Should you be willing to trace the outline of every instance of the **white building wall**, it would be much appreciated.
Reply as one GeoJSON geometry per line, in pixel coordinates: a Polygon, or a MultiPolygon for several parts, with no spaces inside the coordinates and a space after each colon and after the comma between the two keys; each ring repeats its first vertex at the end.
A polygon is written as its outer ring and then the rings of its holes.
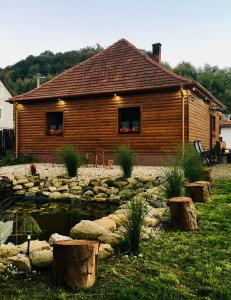
{"type": "Polygon", "coordinates": [[[231,127],[221,127],[221,132],[220,136],[223,137],[223,141],[226,143],[226,147],[227,149],[231,149],[231,127]]]}
{"type": "Polygon", "coordinates": [[[0,121],[0,128],[13,128],[13,105],[5,101],[7,100],[12,97],[12,96],[8,90],[4,85],[2,81],[0,80],[0,121]]]}

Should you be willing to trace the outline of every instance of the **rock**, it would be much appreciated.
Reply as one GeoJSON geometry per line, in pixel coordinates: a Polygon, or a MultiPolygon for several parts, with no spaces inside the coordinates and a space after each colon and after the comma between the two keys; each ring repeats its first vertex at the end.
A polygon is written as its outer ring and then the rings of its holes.
{"type": "Polygon", "coordinates": [[[47,191],[43,191],[42,194],[42,195],[47,196],[49,196],[51,193],[47,191]]]}
{"type": "Polygon", "coordinates": [[[87,190],[89,191],[86,191],[83,195],[91,197],[94,197],[94,192],[91,190],[87,190]]]}
{"type": "Polygon", "coordinates": [[[78,183],[79,182],[73,181],[75,182],[70,182],[69,184],[70,188],[76,187],[77,186],[81,189],[82,189],[82,188],[78,186],[78,183]]]}
{"type": "Polygon", "coordinates": [[[151,217],[145,217],[144,220],[144,225],[149,227],[153,227],[159,224],[160,223],[160,219],[158,218],[153,218],[155,217],[149,218],[151,217]]]}
{"type": "Polygon", "coordinates": [[[52,192],[51,194],[50,192],[49,199],[54,200],[62,199],[63,197],[61,193],[59,192],[52,192]]]}
{"type": "Polygon", "coordinates": [[[13,190],[22,190],[24,188],[22,187],[24,186],[20,185],[16,184],[18,185],[13,186],[13,190]]]}
{"type": "Polygon", "coordinates": [[[39,176],[40,180],[46,180],[47,179],[47,175],[44,173],[40,173],[39,176]]]}
{"type": "MultiPolygon", "coordinates": [[[[44,241],[35,240],[31,240],[30,243],[30,253],[36,250],[39,250],[50,249],[50,246],[48,242],[44,241]]],[[[23,253],[27,253],[27,245],[28,245],[27,241],[25,242],[24,243],[17,246],[20,252],[21,250],[23,253]]]]}
{"type": "Polygon", "coordinates": [[[18,190],[14,193],[17,195],[25,195],[26,191],[27,190],[18,190]]]}
{"type": "Polygon", "coordinates": [[[137,184],[138,180],[137,182],[137,179],[130,177],[132,178],[128,178],[127,181],[129,184],[133,185],[137,184]]]}
{"type": "Polygon", "coordinates": [[[126,216],[123,214],[110,214],[108,217],[113,220],[116,224],[118,226],[122,225],[126,219],[126,216]]]}
{"type": "Polygon", "coordinates": [[[69,189],[68,185],[63,185],[59,187],[58,190],[58,191],[62,192],[60,191],[68,191],[69,189]]]}
{"type": "Polygon", "coordinates": [[[34,186],[34,183],[32,182],[27,182],[29,183],[25,183],[24,186],[26,188],[30,188],[34,186]]]}
{"type": "Polygon", "coordinates": [[[100,225],[104,228],[109,231],[114,231],[116,229],[116,225],[115,221],[114,221],[111,219],[107,217],[103,217],[103,218],[95,220],[94,222],[100,225]]]}
{"type": "Polygon", "coordinates": [[[121,200],[130,200],[135,194],[136,193],[132,190],[128,189],[124,189],[120,191],[118,195],[120,196],[121,200]]]}
{"type": "Polygon", "coordinates": [[[70,194],[72,193],[64,192],[62,195],[63,198],[66,199],[74,198],[74,195],[70,194]]]}
{"type": "Polygon", "coordinates": [[[104,259],[112,255],[113,255],[114,251],[110,244],[105,244],[101,243],[99,249],[99,257],[100,259],[104,259]]]}
{"type": "Polygon", "coordinates": [[[0,244],[0,258],[5,258],[19,254],[20,251],[17,246],[11,245],[2,244],[1,246],[0,244]]]}
{"type": "Polygon", "coordinates": [[[22,254],[18,254],[18,255],[7,258],[7,260],[5,260],[5,264],[7,265],[11,264],[15,266],[21,271],[30,272],[31,270],[30,262],[27,256],[26,256],[22,254]]]}
{"type": "Polygon", "coordinates": [[[107,194],[112,195],[118,194],[119,190],[118,188],[112,187],[107,189],[107,194]]]}
{"type": "Polygon", "coordinates": [[[17,180],[13,179],[12,182],[13,186],[17,185],[17,180]]]}
{"type": "Polygon", "coordinates": [[[53,261],[53,249],[47,249],[43,250],[36,250],[32,252],[31,252],[30,256],[31,264],[33,267],[46,267],[51,266],[51,265],[53,261]]]}
{"type": "Polygon", "coordinates": [[[123,180],[119,180],[114,182],[114,186],[115,186],[121,189],[122,188],[127,185],[127,182],[123,180]]]}
{"type": "Polygon", "coordinates": [[[51,235],[49,239],[49,243],[51,246],[56,242],[62,240],[72,240],[72,238],[68,236],[61,235],[57,233],[55,233],[51,235]]]}
{"type": "Polygon", "coordinates": [[[119,244],[121,240],[121,236],[115,233],[107,232],[105,233],[104,233],[98,237],[98,240],[103,243],[108,244],[109,244],[113,247],[119,244]]]}
{"type": "Polygon", "coordinates": [[[82,221],[73,227],[70,232],[70,236],[73,238],[82,239],[98,239],[99,236],[105,234],[105,235],[108,234],[108,231],[100,225],[92,221],[86,220],[82,220],[82,221]]]}
{"type": "Polygon", "coordinates": [[[166,208],[154,208],[150,206],[148,206],[148,212],[147,216],[150,217],[155,217],[161,219],[166,210],[166,208]]]}
{"type": "Polygon", "coordinates": [[[4,273],[6,271],[7,267],[7,266],[0,262],[0,274],[4,273]]]}
{"type": "Polygon", "coordinates": [[[120,200],[120,196],[113,194],[109,196],[108,201],[113,202],[120,202],[121,198],[120,200]]]}
{"type": "Polygon", "coordinates": [[[62,184],[62,182],[57,179],[53,179],[52,181],[52,185],[57,188],[59,188],[62,184]]]}
{"type": "Polygon", "coordinates": [[[57,191],[57,188],[53,186],[49,186],[48,189],[50,192],[54,192],[57,191]]]}
{"type": "Polygon", "coordinates": [[[154,208],[167,208],[167,206],[166,202],[162,201],[163,202],[155,201],[157,202],[153,202],[152,205],[154,208]]]}
{"type": "Polygon", "coordinates": [[[22,178],[17,180],[17,184],[24,184],[29,182],[27,178],[25,177],[26,178],[22,178]]]}

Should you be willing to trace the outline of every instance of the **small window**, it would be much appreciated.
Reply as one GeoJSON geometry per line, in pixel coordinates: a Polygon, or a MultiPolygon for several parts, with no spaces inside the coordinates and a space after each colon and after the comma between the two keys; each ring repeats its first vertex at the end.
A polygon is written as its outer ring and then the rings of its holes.
{"type": "Polygon", "coordinates": [[[128,108],[119,108],[119,126],[118,130],[120,134],[133,133],[140,133],[140,107],[132,107],[128,108]]]}
{"type": "Polygon", "coordinates": [[[48,112],[50,113],[46,113],[47,135],[50,136],[63,136],[63,112],[48,112]]]}
{"type": "Polygon", "coordinates": [[[216,131],[216,117],[214,116],[212,116],[212,130],[215,131],[216,131]]]}

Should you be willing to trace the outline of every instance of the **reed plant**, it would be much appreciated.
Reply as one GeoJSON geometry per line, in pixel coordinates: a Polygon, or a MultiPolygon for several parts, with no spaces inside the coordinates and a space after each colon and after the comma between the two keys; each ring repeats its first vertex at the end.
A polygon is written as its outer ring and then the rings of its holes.
{"type": "Polygon", "coordinates": [[[61,156],[67,172],[70,177],[74,177],[76,176],[78,172],[78,168],[83,164],[83,155],[72,146],[70,145],[68,146],[66,146],[61,153],[61,156]]]}
{"type": "Polygon", "coordinates": [[[127,145],[121,145],[117,150],[117,154],[118,162],[123,173],[123,177],[126,178],[127,178],[131,177],[133,168],[134,166],[134,154],[131,148],[127,145]]]}

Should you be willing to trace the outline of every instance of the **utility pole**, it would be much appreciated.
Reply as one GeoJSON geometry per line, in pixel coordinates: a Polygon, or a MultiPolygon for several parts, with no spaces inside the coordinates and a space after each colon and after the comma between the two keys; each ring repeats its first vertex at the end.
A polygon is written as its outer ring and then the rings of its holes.
{"type": "Polygon", "coordinates": [[[45,79],[45,76],[43,76],[39,73],[37,73],[37,87],[41,86],[40,85],[40,79],[45,79]]]}

